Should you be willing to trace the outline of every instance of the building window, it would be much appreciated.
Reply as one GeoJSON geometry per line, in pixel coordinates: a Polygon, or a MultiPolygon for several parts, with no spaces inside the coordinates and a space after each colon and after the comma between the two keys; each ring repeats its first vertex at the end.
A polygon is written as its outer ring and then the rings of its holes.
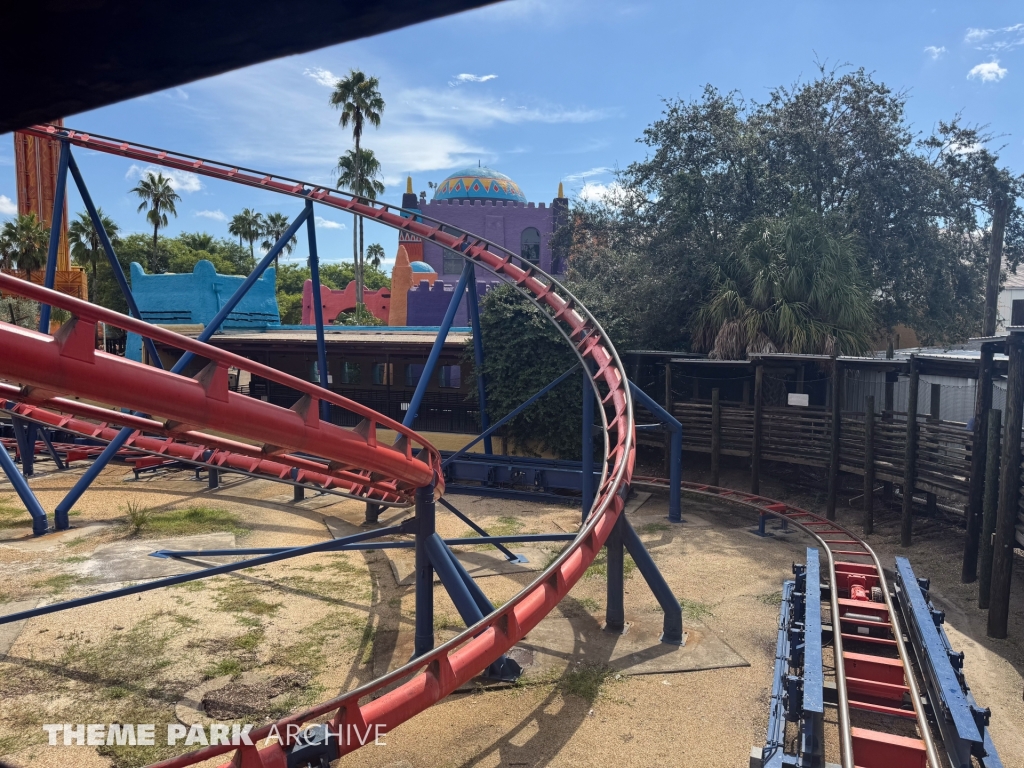
{"type": "Polygon", "coordinates": [[[405,385],[408,387],[415,387],[418,383],[422,375],[424,368],[424,364],[407,364],[405,367],[405,385]]]}
{"type": "Polygon", "coordinates": [[[378,363],[373,365],[373,383],[376,385],[386,385],[392,383],[391,368],[390,364],[378,363]]]}
{"type": "Polygon", "coordinates": [[[461,389],[461,366],[457,365],[440,366],[438,385],[442,388],[461,389]]]}
{"type": "Polygon", "coordinates": [[[540,247],[541,241],[539,232],[536,228],[531,227],[524,229],[521,235],[521,241],[520,256],[533,264],[539,264],[540,258],[540,247]]]}
{"type": "Polygon", "coordinates": [[[357,384],[361,383],[361,371],[359,363],[349,362],[342,362],[341,369],[341,384],[357,384]]]}
{"type": "Polygon", "coordinates": [[[1010,325],[1015,327],[1024,326],[1024,300],[1018,300],[1013,300],[1011,306],[1011,320],[1010,325]]]}
{"type": "Polygon", "coordinates": [[[461,274],[464,267],[465,260],[462,256],[445,250],[443,257],[443,274],[461,274]]]}

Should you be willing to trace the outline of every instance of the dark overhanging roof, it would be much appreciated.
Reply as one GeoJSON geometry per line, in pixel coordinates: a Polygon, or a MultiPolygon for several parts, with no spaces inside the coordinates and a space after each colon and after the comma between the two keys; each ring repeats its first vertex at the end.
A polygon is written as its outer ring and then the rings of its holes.
{"type": "Polygon", "coordinates": [[[491,0],[310,0],[296,3],[279,0],[180,0],[172,4],[99,0],[38,0],[13,4],[4,14],[6,31],[0,53],[0,133],[64,117],[275,58],[300,53],[389,31],[495,2],[491,0]]]}

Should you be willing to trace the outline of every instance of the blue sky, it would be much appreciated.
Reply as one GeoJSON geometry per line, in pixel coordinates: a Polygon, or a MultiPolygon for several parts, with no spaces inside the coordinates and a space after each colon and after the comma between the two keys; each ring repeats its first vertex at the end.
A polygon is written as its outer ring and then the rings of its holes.
{"type": "MultiPolygon", "coordinates": [[[[337,126],[338,113],[327,105],[331,78],[356,67],[378,77],[387,105],[380,130],[368,129],[364,142],[382,160],[387,202],[400,203],[406,175],[412,175],[417,193],[457,168],[480,161],[513,177],[532,201],[550,201],[562,180],[569,195],[600,196],[614,180],[614,170],[642,158],[646,149],[635,141],[662,110],[662,98],[697,98],[706,82],[760,101],[774,87],[814,76],[816,60],[863,67],[894,89],[909,92],[908,118],[921,133],[961,111],[966,122],[988,125],[1001,139],[1003,161],[1016,173],[1024,172],[1024,9],[1019,2],[786,2],[682,3],[677,1],[609,2],[602,0],[514,0],[360,41],[270,62],[68,118],[72,127],[321,183],[331,183],[338,155],[350,147],[350,133],[337,126]]],[[[202,230],[227,237],[226,219],[244,207],[296,215],[299,202],[256,190],[179,174],[174,179],[182,199],[168,233],[202,230]]],[[[128,232],[147,230],[129,191],[142,169],[123,159],[75,150],[93,198],[128,232]]],[[[332,261],[351,258],[351,220],[342,213],[320,210],[318,233],[321,258],[332,261]]],[[[9,217],[15,196],[12,138],[0,135],[0,222],[9,217]]],[[[387,229],[367,226],[366,242],[381,242],[392,259],[398,239],[387,229]]],[[[291,260],[306,259],[302,239],[291,260]]],[[[71,211],[82,209],[77,193],[71,192],[71,211]]]]}

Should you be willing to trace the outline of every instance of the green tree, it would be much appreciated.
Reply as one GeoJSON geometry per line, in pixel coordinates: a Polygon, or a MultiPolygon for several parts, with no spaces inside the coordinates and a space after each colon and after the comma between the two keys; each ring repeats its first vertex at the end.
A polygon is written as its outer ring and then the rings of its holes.
{"type": "Polygon", "coordinates": [[[14,220],[6,222],[0,232],[0,260],[6,269],[17,268],[25,273],[30,282],[33,272],[44,267],[47,261],[50,230],[32,213],[20,215],[14,220]]]}
{"type": "MultiPolygon", "coordinates": [[[[262,232],[263,240],[260,246],[268,252],[287,231],[290,224],[289,218],[282,213],[276,212],[268,214],[265,220],[262,232]]],[[[297,239],[294,235],[285,245],[283,249],[286,254],[290,254],[294,249],[297,243],[297,239]]],[[[275,257],[275,269],[278,265],[278,257],[275,257]]]]}
{"type": "Polygon", "coordinates": [[[249,208],[245,208],[242,212],[233,216],[228,227],[229,234],[238,236],[240,245],[243,240],[248,242],[251,268],[255,268],[254,244],[263,234],[266,224],[263,215],[249,208]]]}
{"type": "Polygon", "coordinates": [[[379,243],[371,243],[366,249],[366,256],[368,260],[368,264],[374,268],[379,269],[382,262],[385,256],[385,250],[379,243]]]}
{"type": "Polygon", "coordinates": [[[821,215],[809,210],[794,210],[786,219],[762,218],[746,224],[740,234],[737,251],[722,262],[718,268],[713,287],[704,305],[693,315],[694,345],[699,351],[709,351],[712,359],[745,359],[749,352],[780,352],[802,354],[864,354],[870,349],[871,333],[874,328],[872,301],[858,266],[858,250],[854,236],[834,233],[821,215]]]}
{"type": "MultiPolygon", "coordinates": [[[[77,265],[88,268],[90,276],[89,285],[89,300],[95,303],[95,295],[99,264],[108,262],[99,235],[88,212],[82,210],[68,227],[68,236],[71,255],[77,265]]],[[[119,226],[99,208],[97,211],[102,227],[115,250],[119,244],[119,226]]]]}
{"type": "MultiPolygon", "coordinates": [[[[368,77],[361,71],[352,69],[347,77],[338,80],[328,102],[341,111],[339,123],[343,129],[351,125],[354,144],[353,184],[348,187],[355,195],[362,195],[362,180],[366,172],[361,166],[363,155],[360,148],[365,123],[379,128],[385,104],[379,90],[379,80],[375,77],[368,77]]],[[[355,226],[359,217],[354,217],[353,240],[353,258],[356,268],[356,284],[357,304],[362,306],[363,300],[362,252],[358,252],[357,231],[360,227],[355,226]]]]}
{"type": "Polygon", "coordinates": [[[156,251],[159,229],[168,226],[169,222],[167,214],[177,216],[175,204],[181,200],[180,196],[174,190],[169,179],[160,172],[154,173],[149,171],[130,192],[142,200],[137,209],[138,212],[146,211],[146,219],[153,227],[153,250],[156,251]]]}
{"type": "MultiPolygon", "coordinates": [[[[337,188],[347,188],[355,194],[373,201],[386,190],[379,178],[381,167],[372,150],[365,148],[361,148],[358,161],[354,150],[350,150],[340,157],[337,168],[338,177],[337,188]]],[[[360,286],[365,287],[365,262],[363,244],[363,217],[357,217],[358,225],[358,258],[354,261],[357,265],[357,302],[362,304],[360,286]]]]}

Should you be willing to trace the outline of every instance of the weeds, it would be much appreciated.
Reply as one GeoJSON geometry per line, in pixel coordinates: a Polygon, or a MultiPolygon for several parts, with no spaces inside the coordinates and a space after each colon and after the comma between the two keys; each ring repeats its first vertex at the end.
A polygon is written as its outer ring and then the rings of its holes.
{"type": "Polygon", "coordinates": [[[567,671],[556,683],[556,688],[564,695],[572,695],[593,703],[599,695],[602,687],[612,671],[608,666],[584,663],[579,663],[567,671]]]}
{"type": "Polygon", "coordinates": [[[132,500],[127,503],[125,528],[129,537],[165,537],[184,536],[215,532],[225,532],[242,535],[249,531],[233,513],[220,509],[201,506],[195,506],[156,514],[153,509],[144,507],[138,502],[132,500]]]}

